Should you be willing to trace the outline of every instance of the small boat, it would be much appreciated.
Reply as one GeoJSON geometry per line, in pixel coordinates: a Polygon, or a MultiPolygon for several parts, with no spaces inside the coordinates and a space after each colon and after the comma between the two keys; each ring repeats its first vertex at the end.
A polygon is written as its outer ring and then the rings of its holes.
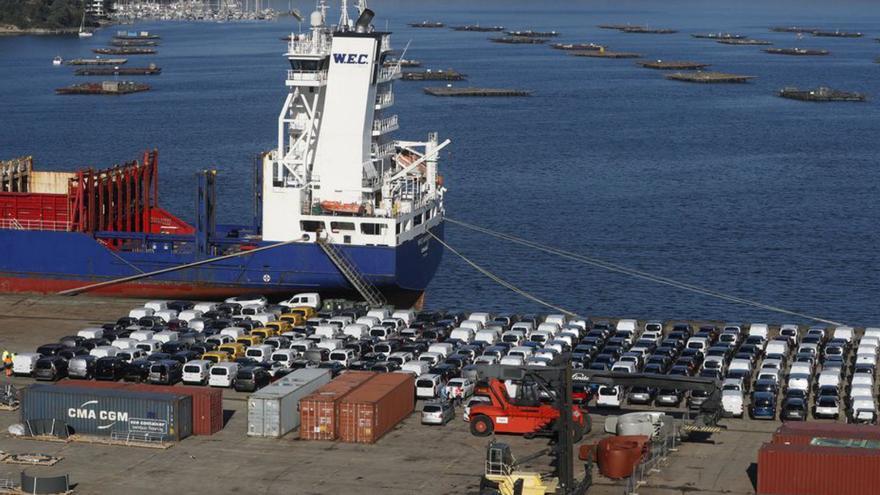
{"type": "Polygon", "coordinates": [[[86,13],[84,8],[80,28],[78,34],[80,38],[90,37],[94,36],[92,32],[85,29],[85,19],[86,13]]]}
{"type": "Polygon", "coordinates": [[[54,57],[52,62],[54,66],[58,66],[62,65],[64,61],[62,57],[61,56],[57,56],[55,57],[54,57]]]}

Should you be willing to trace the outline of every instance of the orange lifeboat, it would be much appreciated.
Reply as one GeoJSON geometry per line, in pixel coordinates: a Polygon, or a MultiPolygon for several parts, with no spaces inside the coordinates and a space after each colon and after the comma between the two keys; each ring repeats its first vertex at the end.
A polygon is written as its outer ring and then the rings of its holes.
{"type": "Polygon", "coordinates": [[[364,208],[361,203],[344,203],[337,201],[322,201],[320,204],[322,209],[327,212],[338,214],[348,214],[350,215],[363,214],[364,208]]]}

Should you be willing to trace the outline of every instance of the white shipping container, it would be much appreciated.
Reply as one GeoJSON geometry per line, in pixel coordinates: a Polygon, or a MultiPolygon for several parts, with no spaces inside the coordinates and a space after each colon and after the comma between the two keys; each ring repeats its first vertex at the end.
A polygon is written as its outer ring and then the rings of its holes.
{"type": "Polygon", "coordinates": [[[298,427],[300,423],[299,400],[310,394],[331,380],[331,373],[330,369],[304,368],[290,374],[251,395],[248,400],[248,436],[278,438],[298,427]]]}

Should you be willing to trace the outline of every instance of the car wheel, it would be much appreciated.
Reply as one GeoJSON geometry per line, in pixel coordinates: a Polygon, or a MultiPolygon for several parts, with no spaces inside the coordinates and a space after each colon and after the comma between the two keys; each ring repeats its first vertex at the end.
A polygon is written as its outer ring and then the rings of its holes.
{"type": "Polygon", "coordinates": [[[483,437],[492,434],[494,430],[494,426],[490,418],[484,415],[479,415],[470,419],[470,430],[473,435],[483,437]]]}

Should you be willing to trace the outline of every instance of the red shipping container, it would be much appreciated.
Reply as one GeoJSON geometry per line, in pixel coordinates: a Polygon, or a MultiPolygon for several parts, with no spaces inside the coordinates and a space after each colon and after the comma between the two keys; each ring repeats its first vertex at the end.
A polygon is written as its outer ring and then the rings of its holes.
{"type": "Polygon", "coordinates": [[[363,371],[348,371],[337,377],[308,396],[301,399],[299,404],[301,422],[299,439],[312,440],[335,440],[337,436],[337,423],[339,404],[343,398],[369,380],[378,375],[378,373],[363,371]]]}
{"type": "Polygon", "coordinates": [[[223,424],[222,390],[216,388],[185,386],[168,386],[120,382],[76,380],[62,380],[57,385],[83,387],[87,388],[110,389],[126,388],[130,390],[162,393],[169,392],[192,397],[192,419],[194,435],[210,435],[222,430],[223,424]]]}
{"type": "Polygon", "coordinates": [[[871,425],[832,423],[810,423],[806,422],[800,423],[789,422],[779,427],[774,434],[772,443],[800,445],[808,445],[813,438],[853,439],[872,440],[880,440],[880,427],[871,425]]]}
{"type": "Polygon", "coordinates": [[[413,412],[415,399],[414,377],[410,374],[398,373],[384,373],[373,378],[340,400],[337,428],[339,437],[343,442],[360,443],[374,443],[401,421],[413,412]]]}
{"type": "Polygon", "coordinates": [[[222,390],[216,388],[189,386],[168,386],[148,384],[130,384],[129,389],[141,391],[146,391],[175,393],[187,395],[192,397],[192,422],[194,435],[211,435],[220,431],[223,427],[223,415],[222,390]]]}
{"type": "Polygon", "coordinates": [[[880,450],[876,449],[852,447],[823,447],[808,445],[792,445],[765,443],[760,450],[758,457],[758,483],[757,494],[762,495],[865,495],[876,492],[880,486],[880,450]]]}

